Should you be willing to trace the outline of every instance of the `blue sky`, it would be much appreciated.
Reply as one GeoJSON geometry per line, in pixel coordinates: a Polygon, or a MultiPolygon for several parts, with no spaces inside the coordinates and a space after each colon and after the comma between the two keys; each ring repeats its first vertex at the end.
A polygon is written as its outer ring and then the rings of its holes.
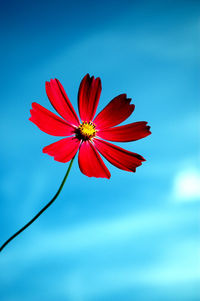
{"type": "Polygon", "coordinates": [[[147,301],[178,301],[196,301],[200,299],[199,286],[200,275],[199,258],[199,207],[200,196],[199,147],[199,54],[200,6],[198,1],[76,1],[72,3],[67,1],[13,1],[1,3],[0,22],[1,40],[1,106],[0,133],[1,137],[0,160],[1,171],[0,178],[0,244],[31,218],[53,196],[61,182],[68,165],[56,162],[49,156],[42,153],[42,148],[59,139],[42,132],[29,121],[31,103],[35,101],[53,111],[45,93],[45,81],[57,77],[63,85],[72,103],[77,111],[77,94],[80,81],[86,73],[101,77],[103,87],[98,112],[117,94],[126,93],[137,107],[127,122],[148,121],[152,129],[152,135],[139,141],[119,145],[144,156],[147,161],[133,173],[127,173],[107,164],[111,174],[111,180],[87,178],[79,171],[77,159],[61,194],[54,204],[28,229],[5,248],[0,257],[0,293],[2,301],[48,300],[71,301],[147,301]]]}

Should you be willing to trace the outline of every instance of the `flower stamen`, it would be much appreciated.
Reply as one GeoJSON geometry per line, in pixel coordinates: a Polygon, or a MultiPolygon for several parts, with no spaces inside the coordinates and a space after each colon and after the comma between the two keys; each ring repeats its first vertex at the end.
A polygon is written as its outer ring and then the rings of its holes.
{"type": "Polygon", "coordinates": [[[89,121],[91,122],[83,121],[85,122],[82,122],[76,130],[75,133],[76,133],[76,137],[80,140],[85,140],[83,141],[90,140],[96,135],[96,126],[93,122],[89,121]]]}

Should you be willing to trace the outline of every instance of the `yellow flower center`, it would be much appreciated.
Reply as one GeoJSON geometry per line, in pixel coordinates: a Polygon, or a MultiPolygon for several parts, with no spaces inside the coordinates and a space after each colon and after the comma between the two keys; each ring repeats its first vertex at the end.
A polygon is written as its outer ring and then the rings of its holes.
{"type": "Polygon", "coordinates": [[[90,140],[96,135],[95,124],[91,122],[82,122],[76,130],[76,137],[81,140],[90,140]]]}

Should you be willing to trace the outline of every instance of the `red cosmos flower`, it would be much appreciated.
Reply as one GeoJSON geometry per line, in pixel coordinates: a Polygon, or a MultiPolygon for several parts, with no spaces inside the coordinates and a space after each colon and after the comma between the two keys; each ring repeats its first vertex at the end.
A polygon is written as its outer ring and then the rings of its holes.
{"type": "Polygon", "coordinates": [[[83,79],[79,87],[78,100],[78,105],[81,123],[61,83],[56,79],[51,79],[50,82],[46,82],[46,93],[53,107],[62,118],[56,115],[35,102],[32,105],[30,120],[43,131],[51,135],[58,136],[67,136],[67,138],[62,139],[43,148],[43,152],[53,156],[55,160],[64,163],[71,160],[79,149],[78,161],[81,172],[89,177],[95,177],[110,178],[110,173],[103,161],[100,154],[106,158],[113,165],[123,170],[135,172],[137,167],[140,166],[145,159],[140,155],[129,151],[105,141],[104,139],[117,142],[128,142],[137,140],[145,137],[151,134],[150,129],[146,122],[142,121],[116,127],[115,126],[121,123],[131,115],[135,107],[134,104],[130,104],[131,99],[127,98],[125,94],[121,94],[110,101],[108,105],[94,118],[99,101],[102,87],[100,78],[90,77],[88,73],[83,79]]]}

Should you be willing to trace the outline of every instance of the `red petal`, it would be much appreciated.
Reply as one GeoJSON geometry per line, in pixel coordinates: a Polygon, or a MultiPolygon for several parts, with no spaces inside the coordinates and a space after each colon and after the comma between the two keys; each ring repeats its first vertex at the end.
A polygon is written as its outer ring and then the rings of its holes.
{"type": "Polygon", "coordinates": [[[79,151],[79,155],[78,160],[80,169],[82,173],[89,177],[95,177],[100,178],[98,177],[105,178],[110,178],[110,173],[100,156],[91,142],[86,141],[82,143],[79,151]]]}
{"type": "Polygon", "coordinates": [[[29,119],[31,121],[36,125],[40,128],[39,129],[51,135],[58,136],[68,136],[73,134],[74,132],[74,127],[66,122],[66,121],[62,119],[42,106],[37,103],[32,103],[31,116],[29,119]]]}
{"type": "Polygon", "coordinates": [[[80,141],[74,137],[69,137],[60,140],[47,146],[43,148],[43,152],[48,154],[49,155],[54,157],[54,160],[65,163],[71,160],[75,155],[78,150],[80,143],[80,141]]]}
{"type": "Polygon", "coordinates": [[[131,99],[127,99],[126,94],[121,94],[110,101],[110,102],[96,117],[93,122],[97,125],[97,129],[102,129],[111,127],[119,124],[129,117],[132,113],[135,107],[134,104],[130,104],[131,99]]]}
{"type": "Polygon", "coordinates": [[[60,80],[55,79],[51,79],[50,82],[46,82],[46,92],[49,99],[52,105],[59,114],[70,123],[77,126],[79,125],[79,120],[75,111],[63,87],[59,81],[60,80]]]}
{"type": "Polygon", "coordinates": [[[100,78],[94,78],[94,76],[90,77],[88,73],[83,79],[81,82],[79,89],[78,97],[78,101],[79,113],[82,121],[88,121],[86,122],[92,121],[96,111],[98,105],[102,87],[101,86],[101,82],[100,78]]]}
{"type": "Polygon", "coordinates": [[[151,134],[150,130],[150,126],[147,126],[147,122],[141,121],[142,122],[137,122],[121,126],[98,131],[97,134],[100,137],[107,140],[118,142],[125,142],[134,141],[145,137],[151,134]]]}
{"type": "Polygon", "coordinates": [[[93,141],[95,145],[98,150],[110,163],[119,168],[123,170],[136,172],[136,167],[140,166],[145,159],[141,156],[140,155],[123,149],[117,146],[102,140],[96,139],[96,137],[93,141]]]}

